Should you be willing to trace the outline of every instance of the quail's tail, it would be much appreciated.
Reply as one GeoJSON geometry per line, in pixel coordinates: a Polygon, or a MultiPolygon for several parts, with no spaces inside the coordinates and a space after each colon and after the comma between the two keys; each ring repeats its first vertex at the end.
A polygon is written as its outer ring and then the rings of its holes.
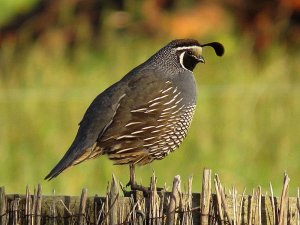
{"type": "Polygon", "coordinates": [[[56,177],[57,176],[72,165],[72,160],[68,159],[67,153],[59,162],[51,171],[44,179],[46,180],[50,180],[56,177]]]}
{"type": "Polygon", "coordinates": [[[67,168],[69,167],[63,166],[63,165],[60,161],[51,171],[44,179],[46,180],[50,180],[56,177],[57,176],[67,168]]]}
{"type": "Polygon", "coordinates": [[[54,178],[68,168],[72,166],[80,163],[88,158],[87,155],[88,151],[84,151],[82,147],[84,146],[80,145],[77,145],[76,141],[75,143],[73,143],[69,149],[65,154],[61,160],[59,162],[44,179],[46,180],[50,180],[54,178]]]}

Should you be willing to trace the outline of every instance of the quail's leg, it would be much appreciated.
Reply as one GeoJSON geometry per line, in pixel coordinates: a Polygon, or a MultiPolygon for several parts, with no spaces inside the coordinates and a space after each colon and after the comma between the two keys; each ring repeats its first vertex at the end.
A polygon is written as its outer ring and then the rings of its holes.
{"type": "Polygon", "coordinates": [[[142,192],[146,193],[150,190],[149,189],[141,185],[138,185],[135,180],[135,166],[134,164],[130,164],[130,180],[127,184],[126,186],[130,186],[131,188],[131,190],[135,190],[144,191],[142,192]]]}

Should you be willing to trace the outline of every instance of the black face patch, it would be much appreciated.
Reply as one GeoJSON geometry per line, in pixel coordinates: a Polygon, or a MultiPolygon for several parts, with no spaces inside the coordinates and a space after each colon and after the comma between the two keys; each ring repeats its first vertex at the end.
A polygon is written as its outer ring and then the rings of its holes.
{"type": "Polygon", "coordinates": [[[192,53],[193,52],[187,51],[186,50],[183,56],[183,60],[182,63],[185,68],[191,71],[193,71],[195,67],[199,61],[192,53]]]}

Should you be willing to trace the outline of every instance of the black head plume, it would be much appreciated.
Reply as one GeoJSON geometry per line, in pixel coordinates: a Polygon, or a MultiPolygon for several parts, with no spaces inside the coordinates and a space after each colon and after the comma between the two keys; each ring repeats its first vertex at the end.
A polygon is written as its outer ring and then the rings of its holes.
{"type": "Polygon", "coordinates": [[[209,46],[212,47],[217,55],[217,56],[221,56],[223,55],[225,50],[224,49],[223,45],[221,43],[217,42],[210,42],[212,43],[202,44],[201,43],[201,47],[209,46]]]}

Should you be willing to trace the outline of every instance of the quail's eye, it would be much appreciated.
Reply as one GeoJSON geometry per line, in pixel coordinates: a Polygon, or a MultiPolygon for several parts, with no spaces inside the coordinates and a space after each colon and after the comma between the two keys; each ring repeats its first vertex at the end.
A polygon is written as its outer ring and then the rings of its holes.
{"type": "Polygon", "coordinates": [[[192,55],[193,54],[192,51],[188,50],[187,53],[188,55],[192,55]]]}

